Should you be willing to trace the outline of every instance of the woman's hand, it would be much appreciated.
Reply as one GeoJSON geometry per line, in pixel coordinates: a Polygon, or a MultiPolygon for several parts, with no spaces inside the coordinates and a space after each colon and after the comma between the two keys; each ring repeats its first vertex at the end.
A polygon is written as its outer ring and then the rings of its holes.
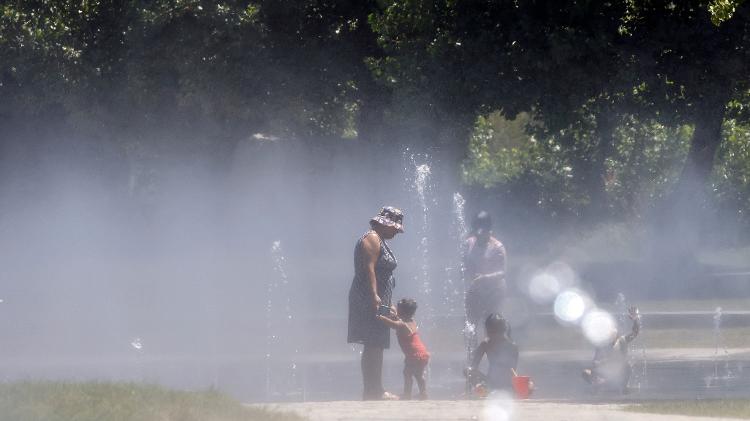
{"type": "Polygon", "coordinates": [[[377,312],[378,309],[382,302],[382,301],[378,294],[374,294],[373,297],[372,301],[373,309],[377,312]]]}

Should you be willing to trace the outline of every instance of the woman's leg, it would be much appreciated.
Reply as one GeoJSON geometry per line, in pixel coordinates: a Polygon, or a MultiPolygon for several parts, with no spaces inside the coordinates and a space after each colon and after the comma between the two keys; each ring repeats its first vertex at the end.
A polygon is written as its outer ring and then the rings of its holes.
{"type": "Polygon", "coordinates": [[[384,348],[374,348],[373,367],[372,369],[373,373],[373,384],[372,382],[373,391],[377,397],[381,397],[385,391],[382,380],[382,368],[383,364],[384,348]]]}
{"type": "Polygon", "coordinates": [[[365,345],[362,353],[361,362],[361,366],[363,378],[364,393],[363,394],[364,399],[379,399],[384,392],[382,381],[383,348],[369,346],[365,345]]]}
{"type": "Polygon", "coordinates": [[[370,393],[369,389],[370,379],[368,359],[368,349],[366,346],[361,353],[361,369],[363,384],[363,400],[366,400],[370,398],[370,393]]]}

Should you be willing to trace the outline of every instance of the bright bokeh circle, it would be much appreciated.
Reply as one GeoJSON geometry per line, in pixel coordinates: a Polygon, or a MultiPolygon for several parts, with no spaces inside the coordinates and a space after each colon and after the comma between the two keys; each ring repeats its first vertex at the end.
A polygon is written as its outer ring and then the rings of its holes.
{"type": "Polygon", "coordinates": [[[551,302],[560,291],[561,284],[557,277],[550,273],[546,272],[541,272],[532,277],[529,283],[529,294],[533,301],[539,304],[545,304],[551,302]]]}
{"type": "Polygon", "coordinates": [[[594,346],[602,346],[613,340],[616,335],[617,327],[615,319],[606,311],[599,309],[594,309],[586,313],[582,321],[581,326],[584,335],[594,346]]]}
{"type": "Polygon", "coordinates": [[[576,290],[570,289],[571,290],[566,290],[557,295],[554,304],[554,311],[555,317],[564,322],[569,323],[575,323],[579,321],[586,311],[586,300],[582,293],[576,290]]]}

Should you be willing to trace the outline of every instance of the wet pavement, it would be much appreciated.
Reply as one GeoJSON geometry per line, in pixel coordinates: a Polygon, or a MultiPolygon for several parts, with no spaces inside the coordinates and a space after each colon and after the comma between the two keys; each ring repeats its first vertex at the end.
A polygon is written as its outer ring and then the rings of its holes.
{"type": "MultiPolygon", "coordinates": [[[[633,359],[633,373],[628,394],[605,390],[596,392],[581,378],[581,371],[590,364],[591,353],[587,351],[555,351],[521,353],[518,374],[531,376],[536,386],[533,398],[546,400],[606,402],[660,399],[750,398],[750,353],[746,350],[734,350],[726,357],[722,356],[714,362],[712,349],[670,350],[650,350],[645,359],[637,358],[633,359]]],[[[299,364],[300,374],[305,391],[296,394],[271,396],[271,400],[299,400],[303,395],[306,400],[358,399],[361,386],[358,360],[351,358],[347,360],[317,362],[307,361],[299,364]]],[[[456,399],[462,396],[465,383],[462,373],[465,360],[460,354],[434,356],[430,364],[428,385],[431,397],[438,399],[456,399]]],[[[402,360],[387,356],[384,366],[384,381],[387,389],[397,393],[401,390],[401,378],[402,360]]]]}
{"type": "Polygon", "coordinates": [[[342,401],[274,404],[261,406],[280,411],[297,413],[306,417],[311,421],[474,421],[508,421],[512,420],[535,421],[631,421],[651,420],[656,421],[705,421],[713,418],[647,414],[622,411],[622,405],[602,404],[573,404],[553,402],[493,400],[478,401],[432,400],[427,401],[375,402],[364,402],[342,401]]]}

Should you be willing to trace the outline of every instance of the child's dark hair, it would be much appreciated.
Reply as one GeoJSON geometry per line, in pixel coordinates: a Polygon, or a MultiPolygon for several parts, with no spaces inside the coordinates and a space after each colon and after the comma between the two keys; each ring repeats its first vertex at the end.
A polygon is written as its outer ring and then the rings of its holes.
{"type": "Polygon", "coordinates": [[[495,332],[500,334],[509,335],[510,327],[506,319],[497,313],[491,313],[485,321],[485,328],[486,332],[495,332]]]}
{"type": "Polygon", "coordinates": [[[417,309],[417,303],[414,299],[408,298],[404,298],[397,302],[397,310],[400,317],[411,318],[415,313],[417,309]]]}

